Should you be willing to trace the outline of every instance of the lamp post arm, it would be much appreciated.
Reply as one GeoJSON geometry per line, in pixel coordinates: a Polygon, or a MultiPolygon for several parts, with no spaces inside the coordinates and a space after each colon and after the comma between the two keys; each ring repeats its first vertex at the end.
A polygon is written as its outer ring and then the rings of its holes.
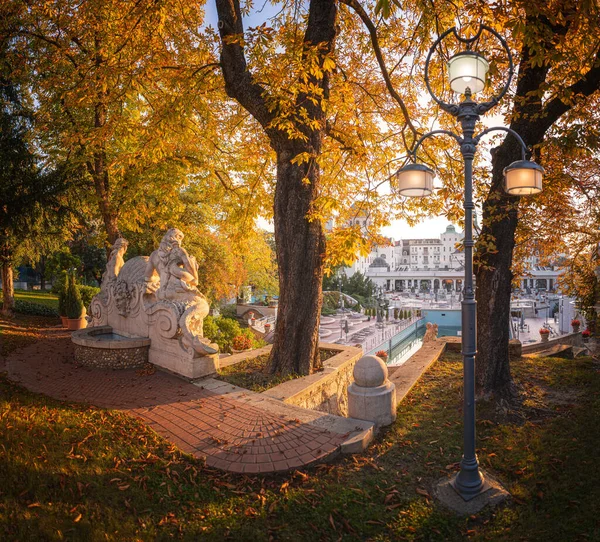
{"type": "Polygon", "coordinates": [[[446,130],[437,130],[431,131],[421,136],[412,149],[409,153],[416,161],[416,154],[419,148],[424,141],[429,138],[433,136],[441,134],[448,135],[452,137],[457,141],[459,145],[462,144],[462,139],[456,134],[450,131],[446,130]]]}
{"type": "Polygon", "coordinates": [[[493,97],[490,101],[482,103],[478,105],[478,113],[483,114],[493,108],[504,96],[508,90],[514,74],[514,66],[511,52],[505,39],[500,34],[490,27],[481,24],[480,32],[485,29],[496,37],[501,44],[505,52],[506,52],[509,63],[509,68],[507,80],[503,88],[498,95],[493,97]]]}
{"type": "Polygon", "coordinates": [[[526,154],[527,148],[523,140],[519,134],[510,128],[504,127],[493,127],[485,130],[478,135],[474,139],[476,144],[478,144],[482,137],[493,131],[503,131],[515,137],[521,146],[521,150],[522,160],[526,160],[526,154]]]}
{"type": "Polygon", "coordinates": [[[456,116],[458,112],[458,105],[454,104],[449,104],[443,101],[436,96],[431,87],[429,79],[429,65],[434,52],[437,47],[446,36],[453,32],[456,36],[456,30],[454,26],[440,35],[431,47],[428,53],[425,64],[425,71],[424,78],[428,92],[441,109],[449,113],[454,116],[456,116]]]}

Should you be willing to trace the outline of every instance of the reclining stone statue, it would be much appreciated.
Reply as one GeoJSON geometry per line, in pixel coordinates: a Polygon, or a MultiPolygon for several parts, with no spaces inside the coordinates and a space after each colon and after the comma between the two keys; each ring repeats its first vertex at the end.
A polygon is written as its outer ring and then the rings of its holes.
{"type": "Polygon", "coordinates": [[[127,248],[127,240],[118,238],[112,249],[103,278],[100,294],[93,298],[90,308],[92,326],[110,325],[115,332],[131,336],[148,337],[152,340],[149,355],[150,362],[191,377],[199,376],[197,368],[198,357],[204,359],[210,374],[218,363],[218,347],[203,336],[203,322],[209,311],[209,304],[205,296],[198,291],[198,262],[182,247],[183,233],[174,227],[165,233],[157,250],[153,251],[150,256],[137,256],[125,262],[123,257],[127,248]]]}

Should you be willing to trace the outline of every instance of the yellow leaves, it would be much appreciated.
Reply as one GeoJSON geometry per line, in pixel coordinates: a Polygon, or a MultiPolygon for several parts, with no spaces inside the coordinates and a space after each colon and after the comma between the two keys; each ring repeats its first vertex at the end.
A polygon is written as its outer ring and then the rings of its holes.
{"type": "Polygon", "coordinates": [[[232,35],[224,36],[223,41],[228,45],[239,45],[243,48],[246,44],[243,34],[230,34],[232,35]]]}
{"type": "Polygon", "coordinates": [[[336,63],[330,55],[328,55],[324,57],[323,62],[323,70],[324,72],[328,72],[333,71],[336,66],[336,63]]]}
{"type": "Polygon", "coordinates": [[[290,159],[292,164],[297,164],[299,165],[306,162],[307,163],[312,159],[314,158],[314,154],[307,152],[297,154],[294,158],[290,159]]]}
{"type": "Polygon", "coordinates": [[[350,226],[352,227],[337,228],[329,234],[327,241],[327,247],[325,261],[325,274],[329,276],[333,269],[341,265],[346,266],[351,266],[354,261],[360,256],[364,256],[369,254],[371,249],[371,242],[364,238],[358,226],[350,226]]]}

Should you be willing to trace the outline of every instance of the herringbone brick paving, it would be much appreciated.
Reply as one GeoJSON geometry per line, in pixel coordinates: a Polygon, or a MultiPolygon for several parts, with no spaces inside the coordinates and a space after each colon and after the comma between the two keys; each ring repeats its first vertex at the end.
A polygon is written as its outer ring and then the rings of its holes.
{"type": "Polygon", "coordinates": [[[40,340],[11,354],[5,363],[8,376],[28,389],[60,400],[87,403],[100,407],[122,410],[140,418],[155,431],[178,446],[183,451],[205,459],[208,466],[232,472],[263,473],[287,470],[323,460],[339,451],[341,443],[348,437],[293,418],[294,407],[287,407],[286,415],[269,407],[269,400],[258,404],[243,399],[244,394],[214,392],[161,371],[92,369],[75,365],[73,361],[73,349],[69,333],[59,328],[51,328],[43,331],[40,340]]]}

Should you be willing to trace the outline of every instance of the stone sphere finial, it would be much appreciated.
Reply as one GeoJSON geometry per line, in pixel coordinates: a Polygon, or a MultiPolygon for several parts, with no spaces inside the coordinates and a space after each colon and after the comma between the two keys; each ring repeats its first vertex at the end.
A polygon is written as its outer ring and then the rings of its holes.
{"type": "Polygon", "coordinates": [[[387,367],[381,358],[373,355],[367,355],[358,360],[353,371],[354,380],[358,386],[369,388],[377,387],[382,385],[386,382],[388,375],[388,371],[387,367]]]}

